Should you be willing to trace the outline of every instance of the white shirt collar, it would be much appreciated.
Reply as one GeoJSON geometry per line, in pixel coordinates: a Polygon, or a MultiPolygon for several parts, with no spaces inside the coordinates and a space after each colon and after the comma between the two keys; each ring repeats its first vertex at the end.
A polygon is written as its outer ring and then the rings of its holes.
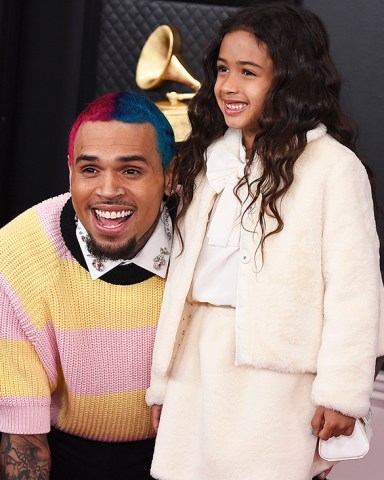
{"type": "Polygon", "coordinates": [[[154,231],[148,241],[135,257],[129,260],[101,260],[90,254],[87,247],[86,240],[88,235],[84,227],[79,220],[77,221],[76,234],[79,244],[88,268],[91,278],[95,280],[114,268],[119,265],[126,265],[133,263],[163,278],[165,278],[167,272],[173,237],[173,233],[172,222],[168,210],[162,202],[160,217],[154,231]]]}

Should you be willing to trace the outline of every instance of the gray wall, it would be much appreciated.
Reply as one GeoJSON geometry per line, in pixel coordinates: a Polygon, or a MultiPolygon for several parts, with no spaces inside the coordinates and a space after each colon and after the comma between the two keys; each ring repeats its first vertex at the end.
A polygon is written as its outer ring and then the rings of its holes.
{"type": "MultiPolygon", "coordinates": [[[[301,5],[317,14],[323,21],[329,34],[333,56],[343,77],[343,102],[346,110],[352,117],[358,125],[360,133],[359,145],[362,156],[373,169],[377,177],[377,192],[380,205],[384,209],[384,164],[383,160],[384,148],[384,0],[303,0],[301,5]]],[[[381,235],[384,240],[382,224],[381,235]]]]}

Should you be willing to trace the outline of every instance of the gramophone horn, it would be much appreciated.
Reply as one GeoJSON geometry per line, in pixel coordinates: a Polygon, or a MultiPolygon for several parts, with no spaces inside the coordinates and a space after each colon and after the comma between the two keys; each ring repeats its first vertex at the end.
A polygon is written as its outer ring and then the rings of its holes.
{"type": "Polygon", "coordinates": [[[154,88],[160,85],[163,81],[168,80],[175,81],[189,86],[196,91],[200,88],[200,82],[190,75],[177,56],[180,46],[180,38],[178,32],[173,28],[167,25],[161,25],[153,31],[147,40],[141,52],[138,62],[136,72],[136,81],[139,87],[145,90],[154,88]]]}

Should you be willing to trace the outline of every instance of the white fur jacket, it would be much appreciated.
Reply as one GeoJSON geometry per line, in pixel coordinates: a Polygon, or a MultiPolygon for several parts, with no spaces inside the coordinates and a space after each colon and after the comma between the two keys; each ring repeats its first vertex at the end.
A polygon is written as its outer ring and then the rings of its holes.
{"type": "MultiPolygon", "coordinates": [[[[256,227],[258,206],[244,216],[240,242],[240,259],[236,315],[236,364],[244,364],[285,372],[316,372],[312,393],[313,403],[337,410],[355,417],[366,415],[369,407],[369,396],[372,390],[376,355],[384,355],[384,329],[379,333],[383,293],[379,264],[379,244],[376,232],[370,186],[364,167],[352,152],[319,128],[309,133],[307,146],[295,165],[295,180],[280,204],[284,226],[281,232],[268,238],[265,243],[263,264],[259,248],[260,228],[256,227]]],[[[193,314],[193,306],[186,300],[215,195],[205,176],[201,175],[197,178],[194,197],[182,224],[184,250],[180,256],[180,241],[175,240],[154,349],[151,386],[147,393],[147,404],[162,403],[166,381],[182,334],[193,314]]],[[[235,154],[239,147],[240,131],[229,129],[219,142],[225,142],[226,147],[235,154]]],[[[258,178],[260,166],[256,162],[250,180],[258,178]]],[[[274,228],[274,220],[267,218],[267,231],[274,228]]]]}

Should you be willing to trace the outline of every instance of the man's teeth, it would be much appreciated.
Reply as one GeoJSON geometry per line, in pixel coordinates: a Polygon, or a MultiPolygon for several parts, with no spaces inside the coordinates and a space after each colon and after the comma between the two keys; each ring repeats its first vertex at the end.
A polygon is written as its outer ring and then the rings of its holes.
{"type": "Polygon", "coordinates": [[[98,217],[109,219],[123,218],[129,216],[133,215],[133,211],[129,210],[123,211],[104,211],[96,209],[95,208],[95,212],[98,217]]]}
{"type": "Polygon", "coordinates": [[[227,103],[226,105],[228,109],[233,110],[240,110],[246,107],[247,104],[243,103],[239,103],[233,104],[235,103],[227,103]]]}

